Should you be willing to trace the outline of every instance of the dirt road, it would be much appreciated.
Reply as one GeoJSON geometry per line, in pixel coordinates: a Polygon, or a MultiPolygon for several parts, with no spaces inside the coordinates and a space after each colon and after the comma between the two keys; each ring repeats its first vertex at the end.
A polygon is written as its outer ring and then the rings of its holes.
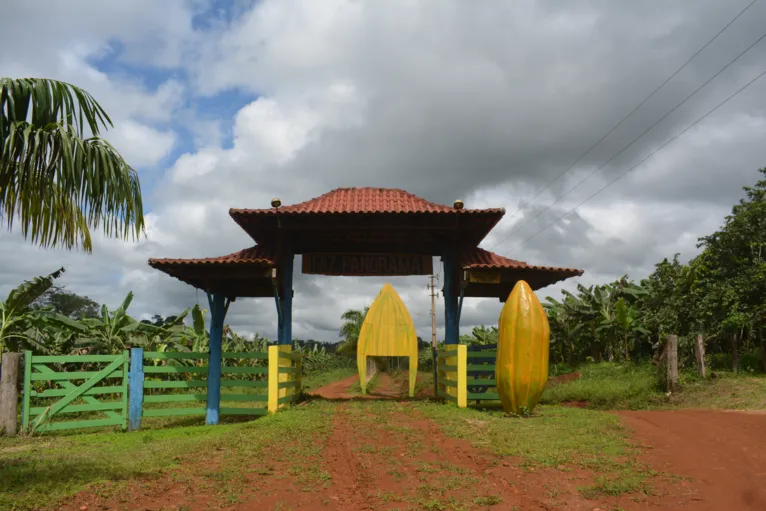
{"type": "Polygon", "coordinates": [[[315,390],[311,393],[338,403],[316,402],[328,412],[325,429],[302,444],[276,443],[235,474],[226,461],[237,455],[237,448],[222,448],[199,462],[189,460],[158,478],[131,482],[116,494],[102,496],[97,492],[83,492],[58,509],[69,511],[103,509],[173,511],[232,510],[397,510],[650,511],[691,510],[697,511],[766,510],[766,414],[702,411],[617,412],[643,451],[642,460],[656,470],[673,476],[653,478],[651,492],[616,495],[605,492],[590,500],[583,496],[582,488],[593,483],[597,474],[575,464],[564,467],[524,469],[517,459],[495,455],[466,441],[447,436],[441,426],[423,415],[416,404],[399,398],[406,394],[406,385],[383,373],[378,376],[376,389],[365,398],[348,390],[357,380],[354,376],[315,390]]]}
{"type": "Polygon", "coordinates": [[[692,509],[696,511],[755,510],[766,510],[766,414],[722,411],[688,410],[673,411],[619,412],[625,425],[635,430],[635,441],[645,449],[644,460],[658,470],[693,478],[692,482],[679,482],[672,494],[666,497],[668,509],[692,509]]]}
{"type": "Polygon", "coordinates": [[[329,384],[314,390],[308,391],[308,395],[325,399],[330,400],[369,399],[385,399],[398,398],[406,396],[406,388],[403,393],[400,385],[395,384],[390,375],[386,373],[378,373],[375,387],[365,395],[350,392],[350,388],[359,381],[359,377],[355,375],[329,384]]]}

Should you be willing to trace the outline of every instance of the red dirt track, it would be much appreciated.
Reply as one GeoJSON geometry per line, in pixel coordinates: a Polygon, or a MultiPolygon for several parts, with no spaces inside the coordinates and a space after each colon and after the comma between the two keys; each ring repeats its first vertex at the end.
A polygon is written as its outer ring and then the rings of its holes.
{"type": "Polygon", "coordinates": [[[663,499],[663,509],[688,509],[698,511],[733,511],[766,510],[766,414],[728,411],[686,410],[672,411],[618,412],[624,424],[634,430],[636,442],[645,449],[643,460],[657,470],[693,478],[693,482],[682,482],[663,499]]]}
{"type": "MultiPolygon", "coordinates": [[[[241,473],[245,489],[236,501],[222,502],[216,490],[220,483],[204,478],[195,462],[182,464],[179,470],[150,480],[133,482],[117,495],[105,498],[85,490],[59,509],[68,511],[105,509],[166,511],[249,510],[394,510],[444,509],[548,511],[693,511],[766,511],[766,413],[695,410],[616,412],[641,450],[640,460],[658,472],[672,476],[652,479],[652,492],[585,498],[579,489],[594,482],[594,473],[576,466],[523,470],[518,460],[499,456],[466,441],[448,437],[438,424],[421,415],[415,406],[398,398],[406,396],[406,385],[381,372],[374,390],[365,397],[348,391],[357,381],[356,375],[309,392],[313,396],[341,402],[332,408],[332,424],[326,436],[317,439],[315,457],[295,470],[290,444],[264,453],[252,464],[269,470],[241,473]],[[321,468],[319,481],[309,484],[300,478],[311,468],[321,468]],[[359,399],[387,399],[394,402],[391,407],[376,407],[359,399]]],[[[204,462],[207,471],[225,466],[226,452],[220,452],[204,462]]]]}
{"type": "Polygon", "coordinates": [[[374,389],[368,391],[367,395],[355,394],[349,393],[349,388],[359,382],[359,377],[354,375],[307,392],[309,395],[326,399],[331,400],[364,399],[387,399],[403,397],[402,393],[394,388],[393,381],[390,375],[386,373],[379,373],[377,379],[377,383],[374,389]]]}
{"type": "MultiPolygon", "coordinates": [[[[656,470],[679,476],[679,482],[662,484],[661,495],[650,498],[629,509],[648,509],[665,510],[684,509],[704,511],[751,510],[766,510],[766,413],[701,410],[680,410],[674,411],[617,412],[625,426],[633,431],[634,442],[645,450],[641,459],[656,470]]],[[[361,396],[349,394],[347,389],[358,380],[353,376],[313,391],[313,395],[329,399],[348,399],[361,396]]],[[[378,377],[378,387],[369,395],[363,397],[371,399],[399,396],[391,387],[391,377],[382,372],[378,377]]],[[[579,373],[558,378],[556,384],[579,378],[579,373]]]]}

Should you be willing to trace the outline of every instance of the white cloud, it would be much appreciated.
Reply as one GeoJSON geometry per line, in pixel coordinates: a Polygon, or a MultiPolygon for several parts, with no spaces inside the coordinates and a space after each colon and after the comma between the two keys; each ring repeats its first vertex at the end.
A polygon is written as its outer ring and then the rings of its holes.
{"type": "MultiPolygon", "coordinates": [[[[135,244],[97,238],[93,256],[33,249],[14,234],[0,238],[1,283],[5,289],[20,279],[67,265],[66,285],[114,307],[130,289],[137,293],[132,309],[136,315],[171,314],[205,298],[190,287],[147,267],[148,257],[199,257],[225,254],[253,244],[228,216],[229,207],[266,207],[275,195],[286,204],[302,201],[339,186],[373,185],[405,188],[428,199],[448,204],[460,197],[468,207],[505,207],[508,213],[483,245],[507,256],[533,263],[585,268],[585,276],[539,292],[539,296],[627,274],[640,279],[655,263],[678,252],[693,255],[696,237],[712,231],[762,165],[766,112],[759,100],[766,88],[758,85],[562,221],[559,217],[743,83],[753,65],[733,66],[720,80],[569,196],[543,211],[590,170],[599,166],[740,51],[766,21],[766,7],[756,7],[640,111],[530,205],[524,204],[569,165],[735,14],[728,3],[709,0],[651,4],[634,2],[543,4],[529,0],[516,2],[376,1],[263,0],[230,23],[215,18],[207,31],[193,32],[190,19],[201,3],[148,2],[134,8],[93,5],[86,22],[76,30],[62,30],[77,6],[54,10],[45,25],[54,27],[28,49],[0,57],[0,67],[16,74],[39,74],[70,79],[92,92],[114,117],[117,128],[107,134],[130,158],[148,166],[160,163],[178,138],[171,125],[181,120],[194,137],[194,148],[170,163],[156,188],[145,192],[154,206],[147,218],[147,239],[135,244]],[[123,61],[164,69],[178,65],[180,77],[150,88],[141,77],[100,70],[92,59],[114,49],[108,44],[115,39],[124,46],[123,61]],[[214,95],[234,89],[260,96],[240,107],[232,122],[225,118],[197,120],[193,94],[214,95]],[[233,133],[232,145],[222,147],[223,133],[233,133]]],[[[371,302],[385,280],[302,276],[296,260],[295,336],[336,339],[341,311],[371,302]]],[[[272,300],[237,300],[227,320],[242,331],[274,335],[276,318],[272,300]]],[[[391,279],[410,309],[421,337],[430,338],[430,303],[423,277],[391,279]]],[[[462,317],[463,331],[476,324],[495,324],[501,305],[497,300],[466,299],[462,317]]],[[[16,7],[13,23],[0,24],[0,44],[29,16],[28,7],[16,7]]],[[[443,303],[438,304],[439,333],[443,332],[443,303]]]]}
{"type": "Polygon", "coordinates": [[[165,158],[174,146],[176,138],[174,133],[169,131],[160,131],[133,121],[126,121],[119,124],[109,132],[109,140],[128,162],[133,166],[153,166],[165,158]]]}

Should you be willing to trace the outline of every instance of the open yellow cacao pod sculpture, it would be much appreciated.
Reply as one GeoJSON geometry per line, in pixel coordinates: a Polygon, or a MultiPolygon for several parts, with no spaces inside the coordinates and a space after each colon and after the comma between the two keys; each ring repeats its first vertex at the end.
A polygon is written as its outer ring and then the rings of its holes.
{"type": "Polygon", "coordinates": [[[541,397],[548,378],[548,370],[550,331],[546,313],[530,286],[521,280],[516,283],[501,312],[499,319],[499,330],[496,366],[496,384],[504,410],[509,413],[522,414],[531,413],[541,397]]]}
{"type": "Polygon", "coordinates": [[[357,348],[357,361],[362,393],[366,395],[366,365],[368,356],[390,357],[409,356],[409,396],[414,397],[417,372],[418,356],[418,350],[417,337],[413,321],[405,305],[398,294],[390,284],[386,283],[368,311],[360,331],[357,348]]]}

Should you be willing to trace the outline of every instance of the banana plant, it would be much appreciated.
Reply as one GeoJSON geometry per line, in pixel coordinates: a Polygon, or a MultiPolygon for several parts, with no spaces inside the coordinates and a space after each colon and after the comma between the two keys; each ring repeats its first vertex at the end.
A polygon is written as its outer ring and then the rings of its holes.
{"type": "Polygon", "coordinates": [[[159,326],[142,323],[128,315],[127,311],[133,298],[133,293],[130,291],[120,306],[115,310],[110,312],[106,305],[102,305],[100,318],[83,318],[76,322],[75,328],[78,332],[77,345],[87,348],[90,353],[117,353],[128,348],[133,345],[140,345],[151,349],[154,342],[170,337],[173,328],[182,323],[188,313],[188,309],[180,314],[172,323],[159,326]]]}
{"type": "Polygon", "coordinates": [[[45,345],[41,343],[42,337],[34,329],[36,323],[39,327],[41,321],[45,321],[46,316],[51,317],[50,311],[42,310],[33,310],[29,307],[34,301],[52,287],[55,279],[59,278],[65,271],[63,267],[47,276],[39,276],[23,283],[11,291],[5,300],[0,302],[0,353],[6,349],[17,351],[25,345],[29,347],[33,346],[45,351],[45,345]]]}
{"type": "Polygon", "coordinates": [[[494,326],[488,328],[483,325],[472,328],[472,335],[462,335],[459,339],[461,344],[476,345],[496,344],[498,341],[498,328],[494,326]]]}

